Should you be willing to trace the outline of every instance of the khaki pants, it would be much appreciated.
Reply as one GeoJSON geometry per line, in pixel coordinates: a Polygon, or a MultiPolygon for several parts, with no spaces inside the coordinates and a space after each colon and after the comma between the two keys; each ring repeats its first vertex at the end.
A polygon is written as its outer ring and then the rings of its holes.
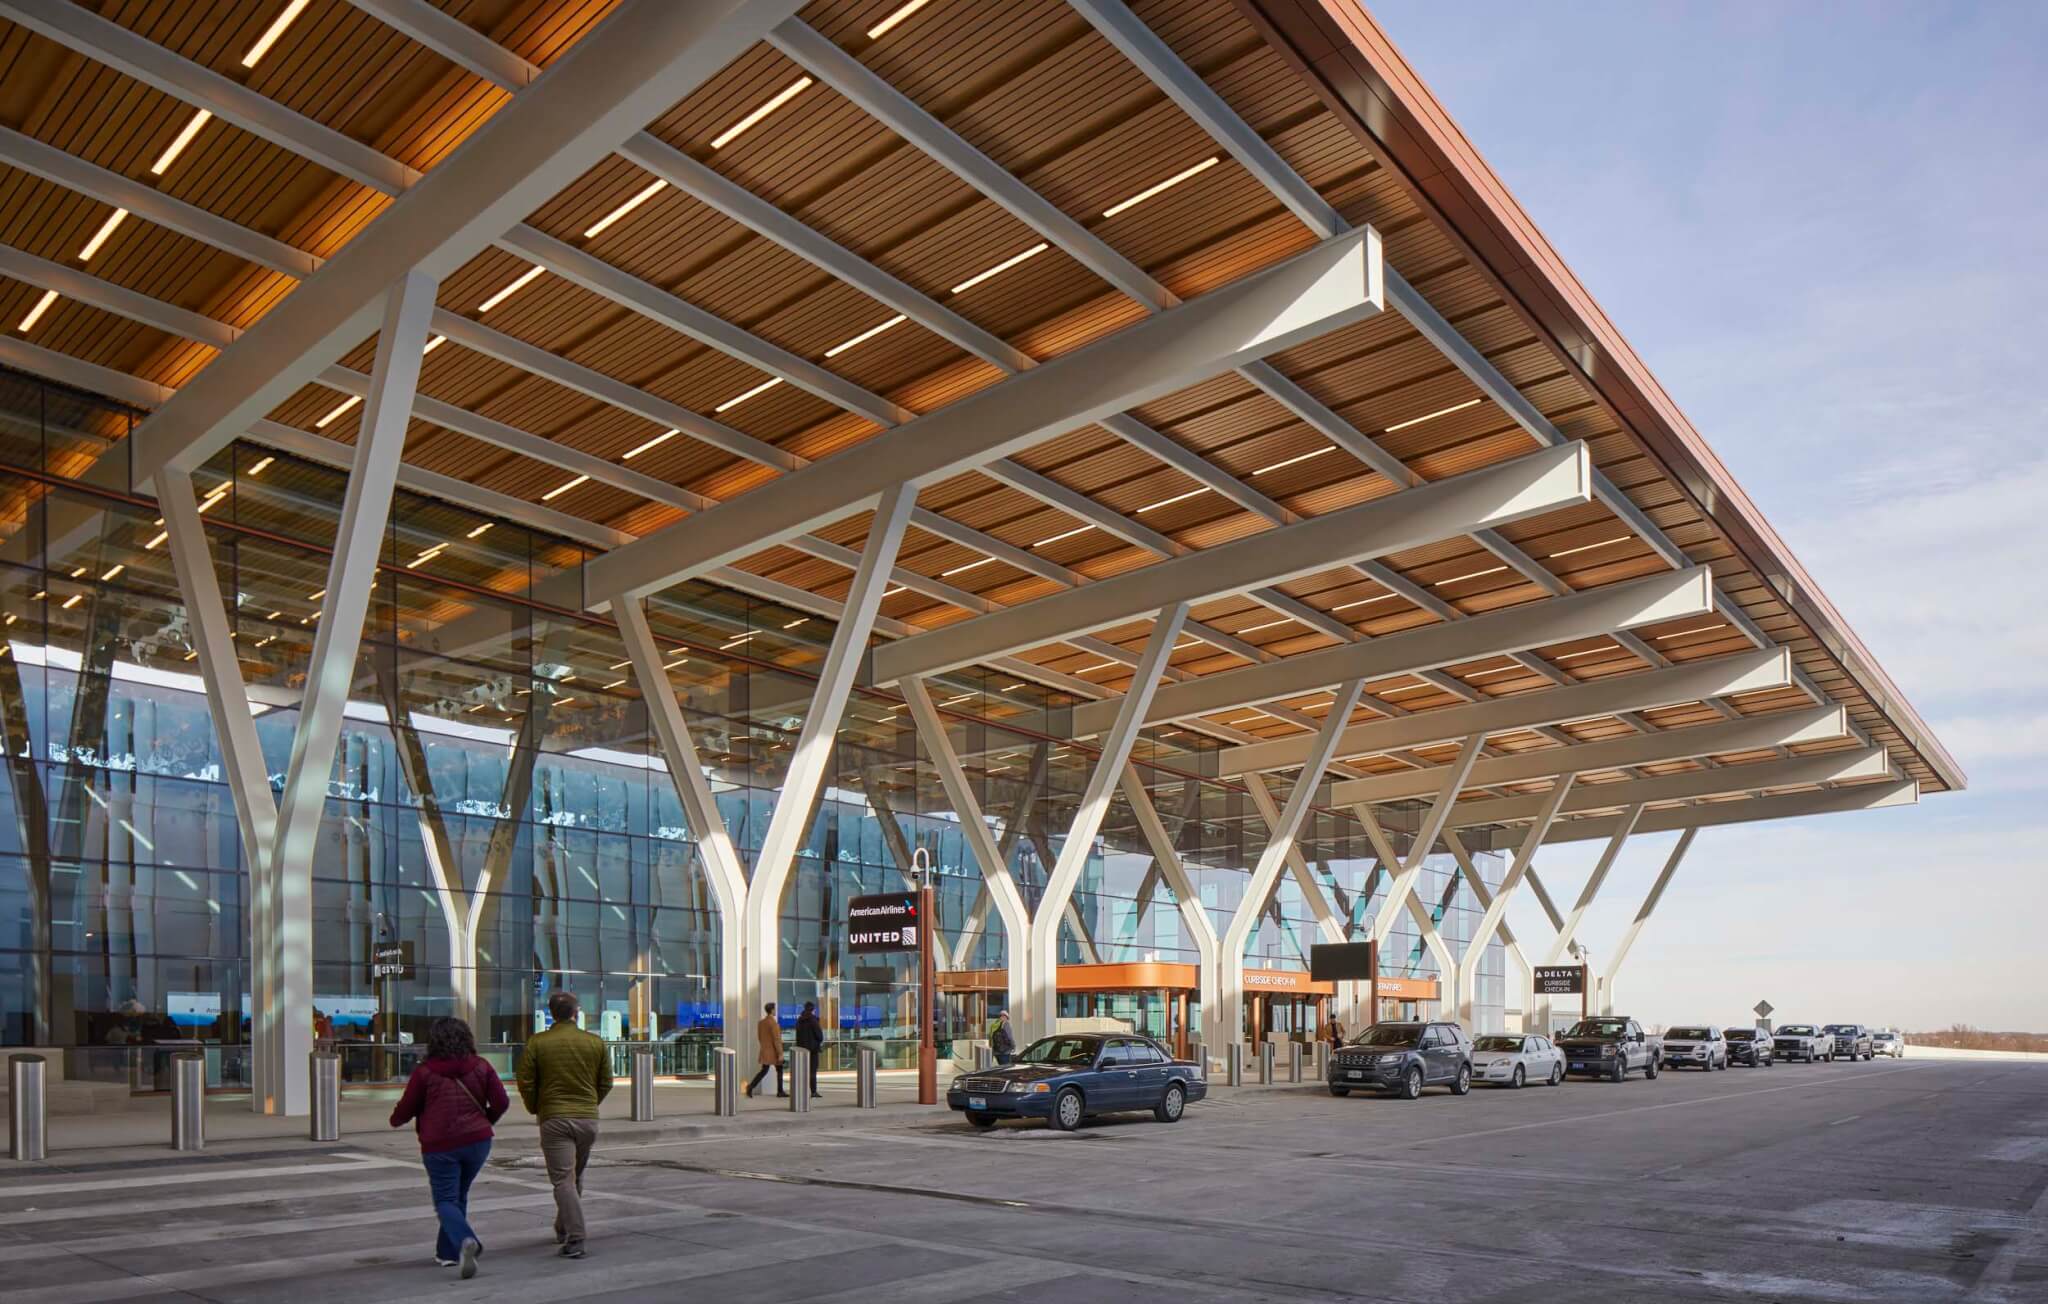
{"type": "Polygon", "coordinates": [[[566,1243],[581,1243],[585,1237],[585,1221],[580,1199],[583,1175],[598,1131],[596,1119],[553,1117],[540,1122],[541,1148],[549,1180],[552,1185],[557,1210],[554,1229],[558,1239],[566,1243]]]}

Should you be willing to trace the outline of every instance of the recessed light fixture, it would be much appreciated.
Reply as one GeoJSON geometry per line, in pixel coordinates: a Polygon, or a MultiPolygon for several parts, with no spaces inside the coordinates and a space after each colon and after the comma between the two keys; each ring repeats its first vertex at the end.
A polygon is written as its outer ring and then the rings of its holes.
{"type": "Polygon", "coordinates": [[[308,600],[317,602],[325,596],[327,590],[324,588],[308,595],[308,600]]]}
{"type": "Polygon", "coordinates": [[[997,275],[1045,251],[1049,246],[1046,242],[1041,242],[953,286],[950,292],[956,295],[997,275]]]}
{"type": "Polygon", "coordinates": [[[1167,498],[1147,505],[1137,509],[1135,514],[1142,514],[1192,498],[1211,491],[1206,485],[1190,491],[1167,498]]]}
{"type": "Polygon", "coordinates": [[[445,336],[435,335],[424,344],[422,352],[423,357],[430,354],[436,349],[447,342],[445,336]]]}
{"type": "Polygon", "coordinates": [[[102,582],[109,581],[115,578],[125,570],[125,564],[117,564],[99,576],[102,582]]]}
{"type": "Polygon", "coordinates": [[[985,557],[978,560],[948,569],[941,573],[941,578],[948,578],[993,563],[996,559],[992,557],[985,557]]]}
{"type": "Polygon", "coordinates": [[[679,434],[679,430],[672,428],[657,436],[642,443],[624,454],[621,460],[630,460],[635,457],[658,446],[679,434]]]}
{"type": "Polygon", "coordinates": [[[1390,593],[1364,599],[1356,600],[1335,606],[1330,610],[1339,611],[1389,600],[1397,596],[1397,594],[1390,593]]]}
{"type": "Polygon", "coordinates": [[[908,586],[904,585],[897,585],[885,590],[881,596],[883,600],[903,592],[908,591],[908,586]]]}
{"type": "Polygon", "coordinates": [[[128,210],[121,208],[115,208],[80,251],[76,258],[82,263],[89,261],[97,252],[128,215],[128,210]]]}
{"type": "Polygon", "coordinates": [[[1322,448],[1256,469],[1252,472],[1252,476],[1258,476],[1319,457],[1335,451],[1335,445],[1328,445],[1322,448]]]}
{"type": "Polygon", "coordinates": [[[199,504],[197,511],[202,514],[206,512],[223,500],[229,491],[229,487],[224,484],[211,492],[208,497],[199,504]]]}
{"type": "Polygon", "coordinates": [[[771,377],[770,379],[731,398],[716,406],[713,412],[722,413],[783,383],[781,377],[771,377]]]}
{"type": "Polygon", "coordinates": [[[71,578],[81,578],[88,572],[89,567],[85,565],[78,565],[71,573],[71,578]]]}
{"type": "Polygon", "coordinates": [[[1693,628],[1655,636],[1653,641],[1664,641],[1701,633],[1719,630],[1726,627],[1725,622],[1699,626],[1693,628]]]}
{"type": "Polygon", "coordinates": [[[1519,665],[1512,665],[1481,671],[1468,673],[1464,677],[1468,680],[1490,677],[1502,674],[1512,673],[1526,668],[1519,665]]]}
{"type": "Polygon", "coordinates": [[[1618,645],[1610,643],[1606,645],[1551,657],[1551,661],[1566,661],[1602,652],[1618,650],[1618,645]]]}
{"type": "Polygon", "coordinates": [[[241,63],[244,68],[254,68],[308,5],[309,0],[290,0],[284,8],[243,57],[241,63]]]}
{"type": "Polygon", "coordinates": [[[905,315],[899,314],[838,344],[827,350],[823,356],[829,359],[847,351],[860,344],[885,332],[908,319],[905,315]]]}
{"type": "Polygon", "coordinates": [[[1111,217],[1136,206],[1157,195],[1207,170],[1220,162],[1220,156],[1212,156],[1104,210],[1102,217],[1111,217]]]}
{"type": "Polygon", "coordinates": [[[62,609],[70,609],[83,599],[84,594],[75,594],[61,604],[62,609]]]}
{"type": "Polygon", "coordinates": [[[1467,573],[1431,583],[1431,587],[1444,587],[1464,581],[1506,571],[1508,567],[1504,565],[1467,573]]]}
{"type": "Polygon", "coordinates": [[[1092,525],[1083,525],[1035,542],[1030,547],[1039,548],[1080,534],[1096,528],[1092,525]]]}
{"type": "Polygon", "coordinates": [[[1419,691],[1426,691],[1434,686],[1427,684],[1416,684],[1403,686],[1381,692],[1375,695],[1383,698],[1405,693],[1419,691]]]}
{"type": "Polygon", "coordinates": [[[363,400],[361,396],[350,396],[332,409],[316,421],[316,429],[323,429],[360,404],[363,400]]]}
{"type": "Polygon", "coordinates": [[[799,627],[808,622],[809,617],[800,617],[782,626],[783,630],[788,631],[799,627]]]}
{"type": "Polygon", "coordinates": [[[746,642],[757,636],[757,631],[751,631],[742,634],[721,645],[721,650],[728,650],[746,642]]]}
{"type": "Polygon", "coordinates": [[[274,458],[270,456],[264,456],[249,468],[247,474],[257,477],[273,463],[274,458]]]}
{"type": "Polygon", "coordinates": [[[1572,555],[1622,542],[1629,541],[1635,537],[1631,534],[1622,534],[1591,543],[1550,553],[1547,557],[1554,558],[1572,555]]]}
{"type": "Polygon", "coordinates": [[[806,75],[801,77],[742,118],[713,139],[711,143],[713,149],[720,149],[757,124],[811,85],[813,79],[806,75]]]}
{"type": "Polygon", "coordinates": [[[631,664],[631,659],[629,658],[620,662],[610,665],[608,669],[614,671],[624,668],[631,664]]]}
{"type": "Polygon", "coordinates": [[[153,550],[166,541],[169,533],[165,531],[159,533],[145,545],[146,550],[153,550]]]}
{"type": "Polygon", "coordinates": [[[595,237],[619,221],[667,187],[667,181],[657,179],[632,196],[583,232],[584,239],[595,237]]]}
{"type": "Polygon", "coordinates": [[[212,116],[209,110],[199,109],[151,166],[152,175],[162,176],[212,116]]]}
{"type": "Polygon", "coordinates": [[[572,479],[552,489],[541,496],[541,501],[549,501],[570,490],[588,481],[590,477],[586,475],[578,475],[572,479]]]}
{"type": "Polygon", "coordinates": [[[480,303],[477,310],[479,314],[488,312],[540,276],[546,269],[536,264],[504,287],[480,303]]]}
{"type": "Polygon", "coordinates": [[[931,0],[909,0],[865,32],[869,39],[878,39],[928,4],[931,0]]]}
{"type": "Polygon", "coordinates": [[[1291,617],[1284,617],[1272,620],[1237,631],[1240,635],[1245,633],[1256,632],[1266,629],[1288,624],[1293,622],[1291,617]]]}
{"type": "Polygon", "coordinates": [[[486,522],[467,532],[465,537],[472,540],[480,537],[493,527],[494,522],[486,522]]]}
{"type": "Polygon", "coordinates": [[[19,323],[17,329],[25,333],[31,330],[59,296],[56,290],[47,290],[19,323]]]}
{"type": "Polygon", "coordinates": [[[1484,401],[1484,398],[1475,398],[1385,427],[1385,431],[1389,433],[1410,427],[1472,407],[1484,401]]]}
{"type": "Polygon", "coordinates": [[[624,685],[628,682],[628,678],[621,678],[604,685],[603,689],[607,691],[617,688],[624,685]]]}
{"type": "Polygon", "coordinates": [[[1092,673],[1096,671],[1117,667],[1120,663],[1113,661],[1105,661],[1074,671],[1074,675],[1083,675],[1092,673]]]}

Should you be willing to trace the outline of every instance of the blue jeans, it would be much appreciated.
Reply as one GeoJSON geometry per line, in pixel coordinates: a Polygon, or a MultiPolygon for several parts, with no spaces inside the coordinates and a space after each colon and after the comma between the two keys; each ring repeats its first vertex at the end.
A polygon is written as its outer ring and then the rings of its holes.
{"type": "Polygon", "coordinates": [[[457,1260],[464,1241],[477,1238],[467,1219],[467,1200],[471,1184],[489,1156],[492,1142],[486,1139],[454,1150],[423,1154],[422,1159],[428,1175],[432,1197],[439,1223],[435,1257],[445,1260],[457,1260]]]}

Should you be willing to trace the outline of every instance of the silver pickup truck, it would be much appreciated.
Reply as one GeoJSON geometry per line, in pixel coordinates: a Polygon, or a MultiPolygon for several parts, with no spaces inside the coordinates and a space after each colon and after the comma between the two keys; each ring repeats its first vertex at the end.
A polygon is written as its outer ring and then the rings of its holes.
{"type": "Polygon", "coordinates": [[[1788,1061],[1814,1062],[1823,1060],[1831,1062],[1834,1056],[1834,1041],[1832,1035],[1823,1032],[1817,1025],[1787,1024],[1774,1030],[1772,1035],[1774,1056],[1779,1060],[1788,1061]]]}
{"type": "Polygon", "coordinates": [[[1565,1053],[1568,1073],[1602,1076],[1616,1082],[1623,1081],[1629,1073],[1641,1070],[1647,1079],[1657,1078],[1663,1053],[1661,1038],[1646,1034],[1636,1020],[1623,1016],[1600,1016],[1581,1020],[1555,1042],[1565,1053]]]}
{"type": "Polygon", "coordinates": [[[1871,1030],[1864,1025],[1852,1024],[1835,1024],[1825,1026],[1824,1033],[1831,1038],[1833,1051],[1835,1057],[1845,1057],[1852,1061],[1860,1059],[1867,1061],[1873,1058],[1874,1048],[1871,1030]]]}

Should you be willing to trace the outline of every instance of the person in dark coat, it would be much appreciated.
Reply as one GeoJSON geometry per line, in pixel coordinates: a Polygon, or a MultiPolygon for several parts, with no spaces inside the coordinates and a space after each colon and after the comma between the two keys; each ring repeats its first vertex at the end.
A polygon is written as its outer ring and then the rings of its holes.
{"type": "Polygon", "coordinates": [[[434,1260],[438,1266],[459,1266],[462,1278],[474,1277],[482,1247],[467,1218],[467,1198],[472,1183],[490,1154],[494,1125],[509,1108],[509,1098],[494,1068],[477,1054],[473,1034],[464,1020],[440,1017],[430,1026],[427,1057],[413,1070],[389,1121],[393,1128],[414,1122],[439,1226],[434,1260]]]}
{"type": "Polygon", "coordinates": [[[1008,1011],[1003,1009],[999,1014],[996,1024],[991,1033],[990,1041],[991,1051],[997,1064],[1007,1066],[1014,1062],[1017,1046],[1008,1011]]]}
{"type": "Polygon", "coordinates": [[[795,1025],[795,1045],[810,1052],[809,1081],[810,1094],[814,1097],[818,1094],[818,1071],[824,1045],[824,1034],[815,1003],[806,1001],[795,1025]]]}

